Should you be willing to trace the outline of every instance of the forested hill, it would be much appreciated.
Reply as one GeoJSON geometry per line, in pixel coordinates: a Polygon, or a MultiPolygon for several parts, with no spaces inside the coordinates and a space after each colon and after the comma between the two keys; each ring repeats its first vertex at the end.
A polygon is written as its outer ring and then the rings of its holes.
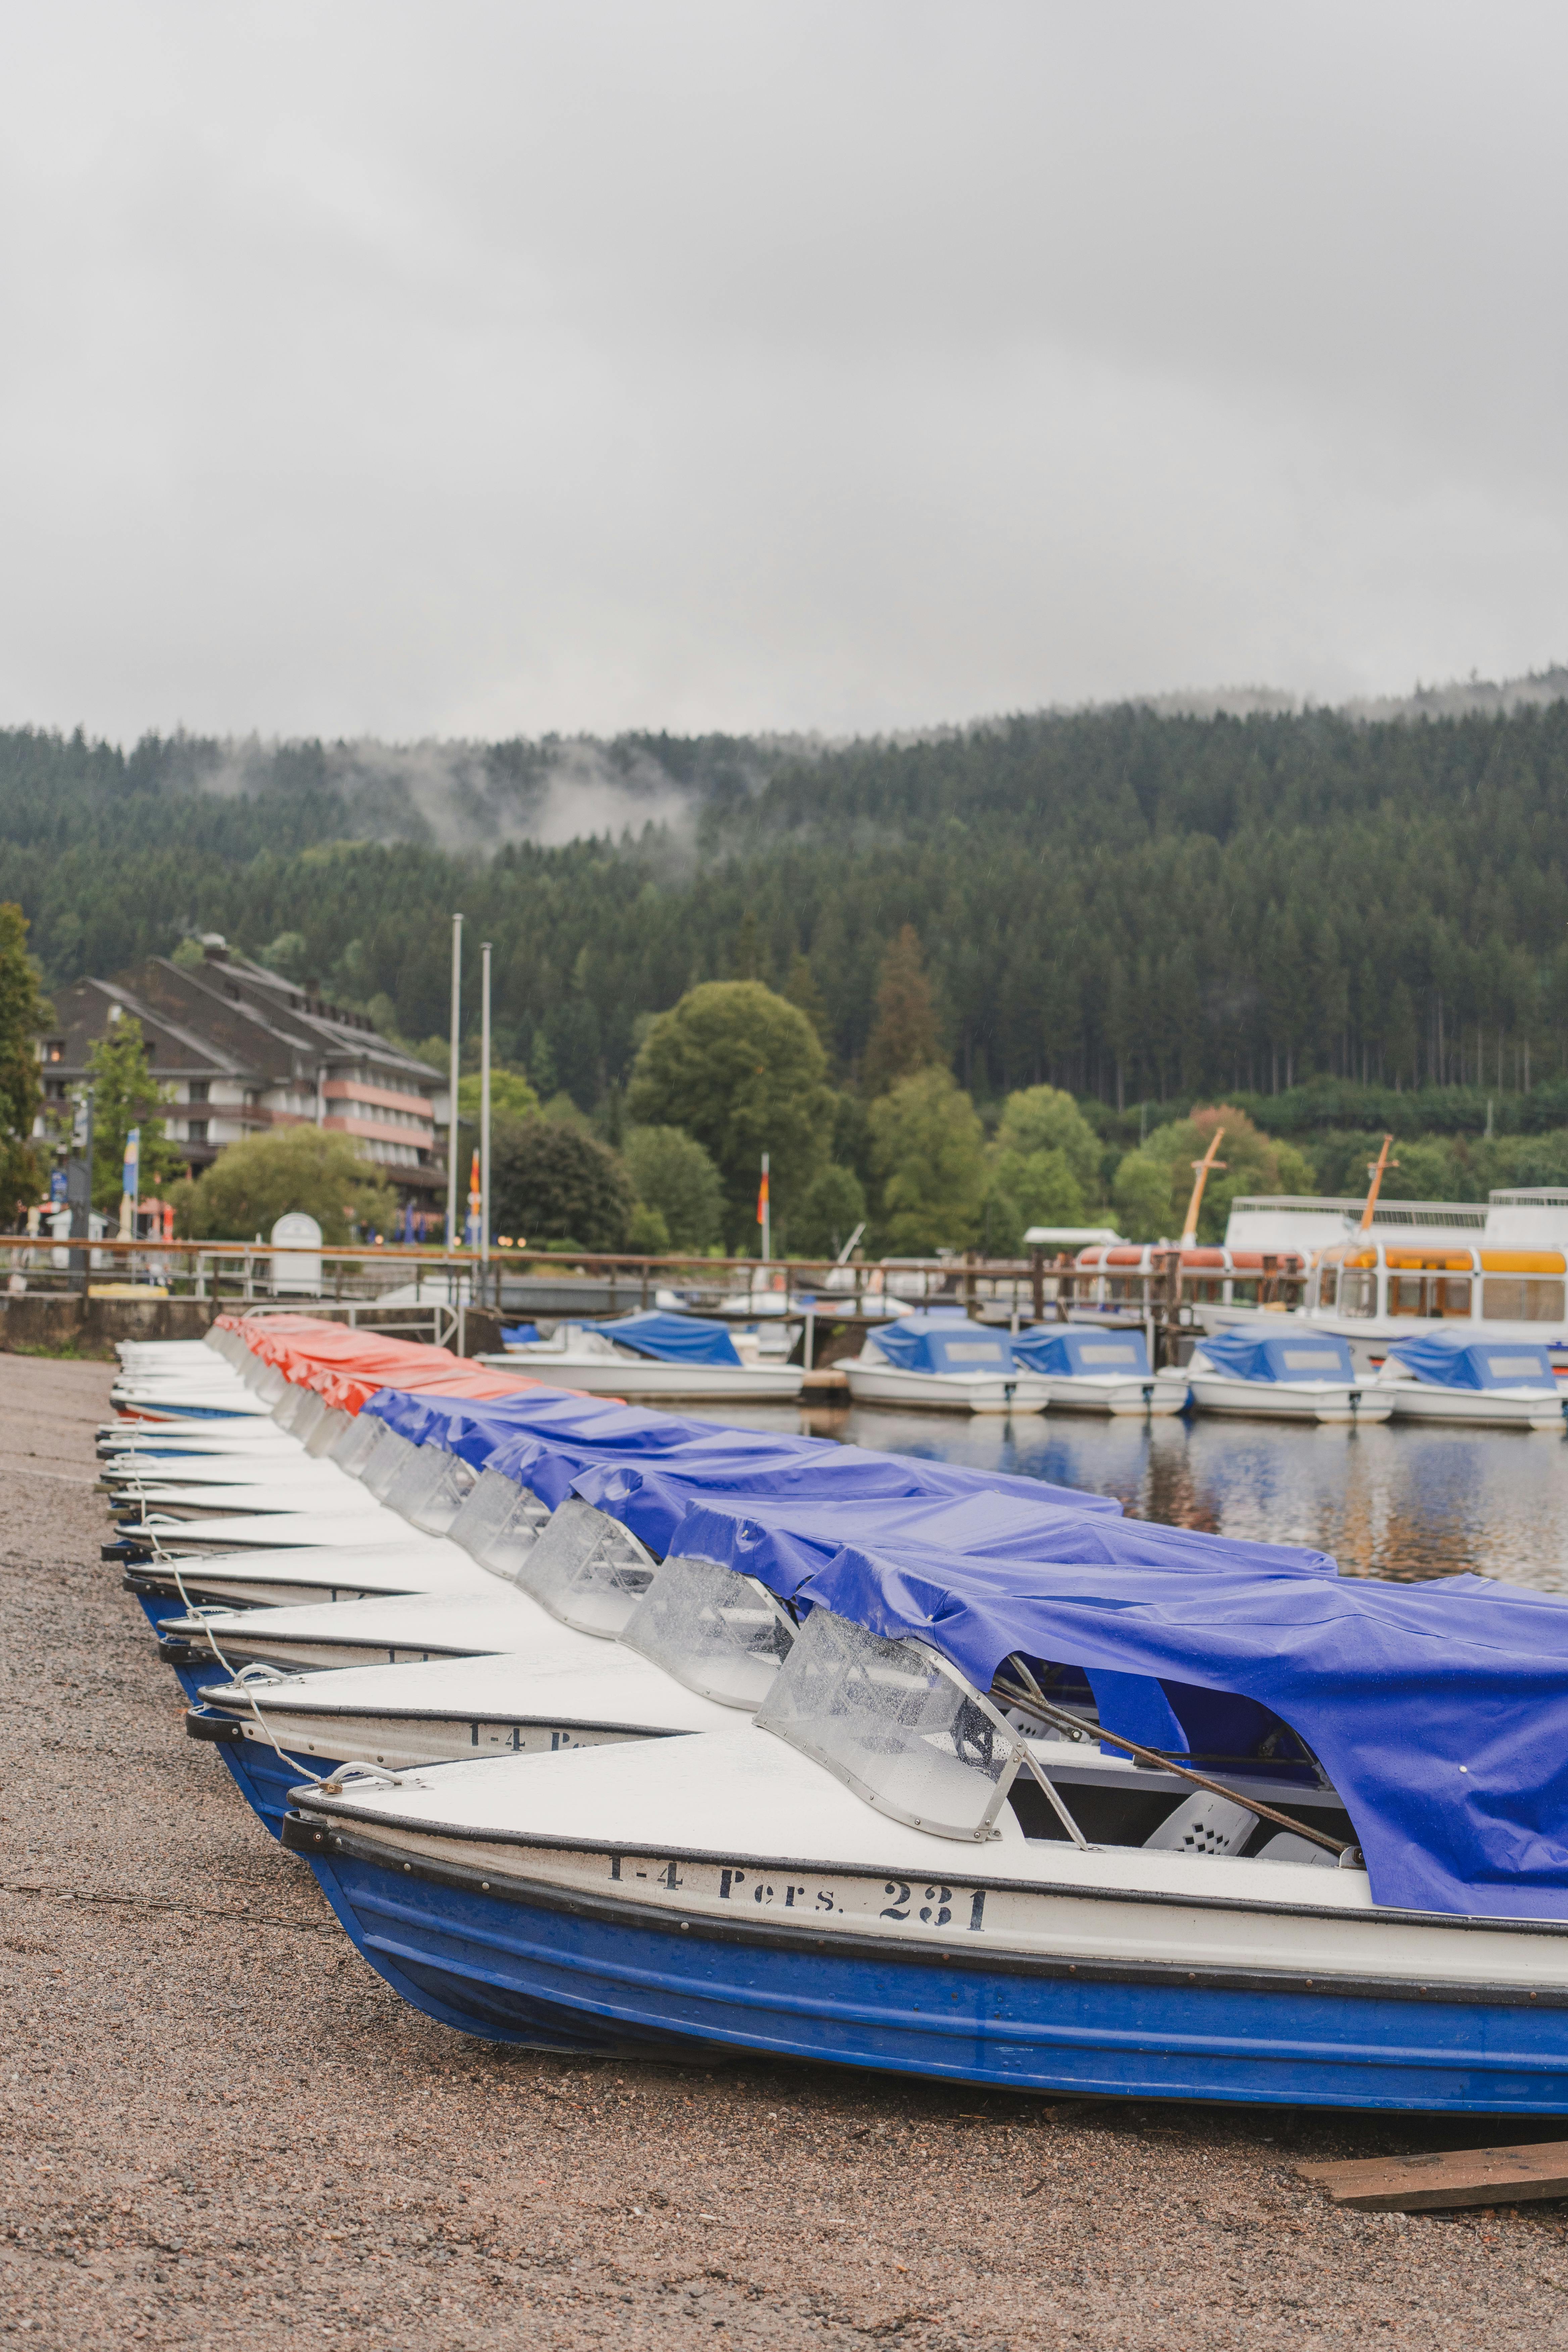
{"type": "Polygon", "coordinates": [[[418,1041],[445,1028],[450,911],[496,945],[500,1049],[588,1106],[629,1064],[638,1022],[702,979],[752,973],[800,995],[806,958],[840,1066],[851,1073],[868,1034],[880,957],[902,923],[914,925],[930,961],[958,1076],[982,1097],[1045,1078],[1110,1103],[1226,1092],[1272,1093],[1312,1076],[1510,1090],[1568,1072],[1568,702],[1508,713],[1371,724],[1331,713],[1191,718],[1139,707],[985,724],[906,744],[628,737],[614,743],[271,748],[151,740],[131,751],[21,730],[0,736],[0,897],[22,901],[49,982],[116,970],[195,930],[219,930],[418,1041]]]}

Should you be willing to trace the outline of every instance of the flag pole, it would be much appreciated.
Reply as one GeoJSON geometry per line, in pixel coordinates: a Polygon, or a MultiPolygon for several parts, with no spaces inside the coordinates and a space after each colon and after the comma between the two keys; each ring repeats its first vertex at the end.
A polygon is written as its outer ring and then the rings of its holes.
{"type": "MultiPolygon", "coordinates": [[[[491,943],[484,942],[481,947],[481,1070],[480,1142],[481,1157],[479,1256],[481,1268],[488,1270],[491,1211],[490,1202],[491,1103],[491,943]]],[[[486,1276],[481,1276],[482,1297],[486,1276]]]]}
{"type": "Polygon", "coordinates": [[[455,1249],[458,1240],[458,1098],[459,1076],[460,1036],[461,933],[464,918],[460,912],[453,915],[450,1022],[448,1174],[447,1213],[447,1250],[455,1249]]]}

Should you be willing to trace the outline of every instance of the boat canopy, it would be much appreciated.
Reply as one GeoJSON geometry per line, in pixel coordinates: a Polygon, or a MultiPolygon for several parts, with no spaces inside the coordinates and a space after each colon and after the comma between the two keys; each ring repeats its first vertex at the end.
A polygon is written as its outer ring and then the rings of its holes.
{"type": "Polygon", "coordinates": [[[1397,1341],[1388,1349],[1388,1360],[1426,1382],[1475,1391],[1541,1388],[1554,1391],[1557,1385],[1551,1357],[1544,1345],[1462,1336],[1434,1332],[1397,1341]]]}
{"type": "Polygon", "coordinates": [[[1266,1382],[1354,1381],[1356,1375],[1349,1344],[1340,1336],[1323,1331],[1300,1328],[1277,1332],[1241,1328],[1205,1337],[1198,1345],[1203,1358],[1217,1370],[1237,1378],[1266,1382]]]}
{"type": "Polygon", "coordinates": [[[1029,1370],[1038,1373],[1079,1377],[1110,1374],[1147,1379],[1152,1376],[1142,1330],[1107,1331],[1089,1327],[1039,1326],[1016,1333],[1012,1342],[1016,1359],[1029,1370]]]}
{"type": "Polygon", "coordinates": [[[638,1538],[661,1553],[689,1501],[710,1492],[756,1497],[972,1497],[1000,1494],[1099,1517],[1120,1518],[1119,1500],[1020,1475],[879,1452],[792,1433],[741,1429],[605,1400],[535,1388],[516,1398],[475,1405],[384,1393],[365,1407],[411,1440],[456,1453],[475,1469],[493,1469],[528,1487],[552,1508],[563,1499],[578,1475],[598,1465],[627,1465],[642,1473],[668,1472],[677,1484],[652,1482],[637,1508],[624,1515],[638,1538]]]}
{"type": "Polygon", "coordinates": [[[989,1373],[1012,1374],[1016,1369],[1008,1334],[971,1322],[961,1311],[939,1310],[903,1317],[875,1332],[874,1345],[886,1360],[899,1369],[935,1374],[989,1373]]]}
{"type": "MultiPolygon", "coordinates": [[[[1155,1523],[1084,1513],[1056,1504],[994,1494],[954,1497],[732,1497],[714,1486],[697,1500],[689,1496],[665,1550],[677,1557],[702,1556],[737,1573],[751,1575],[786,1600],[846,1544],[909,1546],[1026,1566],[1050,1561],[1087,1568],[1157,1566],[1213,1575],[1224,1571],[1334,1579],[1339,1571],[1332,1557],[1314,1549],[1223,1538],[1155,1523]]],[[[670,1474],[626,1468],[593,1470],[574,1482],[576,1493],[613,1517],[626,1517],[628,1505],[670,1474]]]]}
{"type": "MultiPolygon", "coordinates": [[[[1055,1664],[1087,1672],[1105,1727],[1180,1755],[1256,1757],[1271,1730],[1288,1725],[1320,1759],[1350,1813],[1377,1904],[1462,1916],[1568,1921],[1568,1612],[1559,1601],[1465,1575],[1418,1586],[1268,1572],[1223,1564],[1211,1573],[1132,1563],[978,1559],[892,1542],[844,1546],[804,1581],[797,1599],[829,1609],[886,1639],[914,1638],[936,1647],[983,1691],[1009,1657],[1022,1655],[1037,1674],[1055,1664]]],[[[712,1548],[708,1514],[683,1528],[675,1549],[712,1548]]]]}
{"type": "Polygon", "coordinates": [[[738,1367],[742,1364],[729,1330],[721,1324],[657,1310],[647,1310],[590,1327],[622,1345],[656,1360],[666,1363],[738,1367]]]}

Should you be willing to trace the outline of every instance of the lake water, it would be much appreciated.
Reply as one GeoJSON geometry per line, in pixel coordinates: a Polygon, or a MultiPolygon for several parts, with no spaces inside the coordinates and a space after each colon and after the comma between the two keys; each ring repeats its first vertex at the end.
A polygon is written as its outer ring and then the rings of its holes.
{"type": "Polygon", "coordinates": [[[1188,1415],[1152,1422],[1059,1413],[1008,1419],[856,1409],[828,1412],[814,1408],[799,1415],[742,1415],[886,1451],[1014,1473],[1117,1496],[1131,1516],[1247,1538],[1313,1546],[1335,1556],[1343,1573],[1415,1581],[1470,1570],[1549,1591],[1568,1591],[1568,1433],[1427,1428],[1389,1423],[1360,1430],[1188,1415]]]}

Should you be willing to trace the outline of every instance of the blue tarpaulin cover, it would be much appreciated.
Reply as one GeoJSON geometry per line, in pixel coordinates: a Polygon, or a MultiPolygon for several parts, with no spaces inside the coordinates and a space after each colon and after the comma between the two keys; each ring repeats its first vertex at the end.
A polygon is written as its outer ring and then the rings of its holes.
{"type": "Polygon", "coordinates": [[[503,1346],[518,1348],[538,1343],[540,1336],[537,1325],[531,1322],[510,1327],[502,1327],[501,1335],[503,1346]]]}
{"type": "MultiPolygon", "coordinates": [[[[716,1491],[689,1500],[668,1549],[678,1556],[703,1556],[762,1581],[791,1598],[844,1544],[919,1544],[975,1559],[1110,1568],[1157,1564],[1205,1573],[1286,1574],[1333,1579],[1338,1570],[1333,1558],[1314,1549],[1252,1542],[1062,1507],[1043,1489],[1038,1499],[999,1494],[895,1497],[727,1496],[716,1491]]],[[[656,1486],[670,1473],[626,1467],[588,1471],[574,1481],[575,1492],[615,1517],[623,1516],[628,1496],[656,1486]]]]}
{"type": "Polygon", "coordinates": [[[879,1328],[868,1344],[897,1368],[930,1373],[1014,1373],[1015,1368],[1009,1337],[1005,1332],[984,1329],[959,1313],[940,1311],[899,1318],[879,1328]]]}
{"type": "Polygon", "coordinates": [[[1557,1385],[1550,1354],[1542,1344],[1463,1337],[1458,1334],[1430,1333],[1402,1339],[1389,1348],[1387,1360],[1425,1381],[1478,1391],[1530,1387],[1556,1391],[1557,1385]]]}
{"type": "Polygon", "coordinates": [[[1239,1328],[1205,1338],[1200,1343],[1201,1356],[1220,1371],[1244,1379],[1272,1382],[1342,1381],[1353,1381],[1357,1377],[1348,1343],[1338,1335],[1307,1328],[1275,1332],[1239,1328]]]}
{"type": "MultiPolygon", "coordinates": [[[[1099,1691],[1106,1675],[1158,1683],[1172,1722],[1191,1727],[1194,1701],[1218,1692],[1248,1701],[1294,1728],[1319,1757],[1348,1807],[1378,1904],[1453,1914],[1568,1921],[1568,1611],[1562,1602],[1467,1576],[1426,1585],[1387,1585],[1357,1579],[1112,1566],[1022,1565],[921,1552],[899,1544],[844,1548],[803,1583],[802,1595],[886,1636],[929,1640],[984,1689],[1011,1654],[1086,1668],[1099,1691]]],[[[1207,1745],[1213,1728],[1203,1727],[1192,1745],[1207,1745]]]]}
{"type": "Polygon", "coordinates": [[[411,1397],[397,1391],[380,1391],[364,1406],[416,1440],[453,1451],[477,1469],[493,1468],[527,1485],[553,1508],[568,1493],[577,1474],[603,1462],[680,1472],[680,1488],[655,1484],[626,1518],[638,1537],[661,1554],[689,1496],[710,1492],[760,1497],[805,1494],[868,1497],[1016,1496],[1034,1507],[1049,1503],[1098,1517],[1119,1518],[1121,1507],[1116,1499],[1012,1474],[984,1471],[910,1455],[883,1454],[792,1433],[741,1429],[614,1402],[535,1388],[515,1398],[478,1401],[411,1397]]]}
{"type": "Polygon", "coordinates": [[[614,1340],[656,1360],[670,1363],[738,1367],[742,1363],[728,1328],[720,1323],[650,1309],[593,1326],[614,1340]]]}
{"type": "Polygon", "coordinates": [[[1015,1357],[1032,1372],[1076,1377],[1110,1374],[1148,1379],[1152,1376],[1142,1330],[1110,1331],[1086,1327],[1040,1326],[1018,1332],[1012,1341],[1015,1357]]]}

